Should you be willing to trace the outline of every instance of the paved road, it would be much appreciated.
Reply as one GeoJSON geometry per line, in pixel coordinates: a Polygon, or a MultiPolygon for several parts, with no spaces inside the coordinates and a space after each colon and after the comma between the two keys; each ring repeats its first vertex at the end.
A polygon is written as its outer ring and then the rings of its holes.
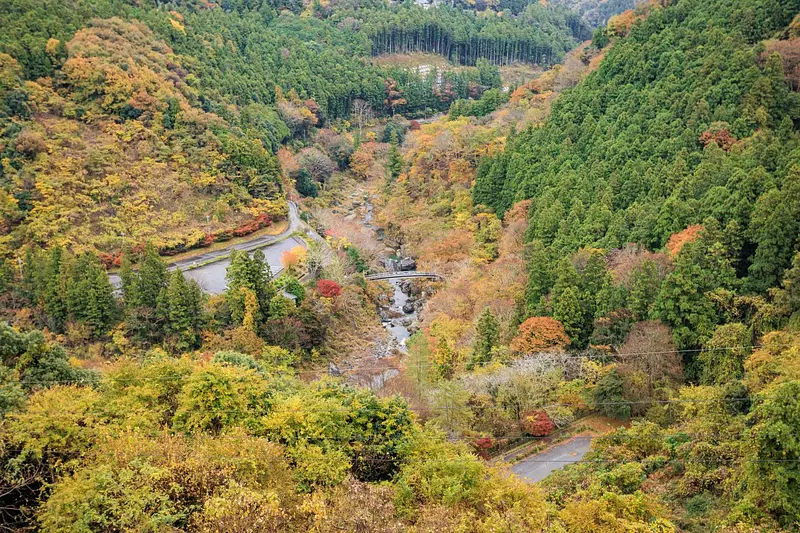
{"type": "MultiPolygon", "coordinates": [[[[220,294],[227,288],[226,271],[230,263],[229,259],[225,258],[215,262],[192,269],[184,271],[184,277],[195,280],[204,291],[213,294],[220,294]]],[[[282,269],[281,256],[284,251],[300,246],[306,247],[305,241],[296,237],[292,237],[276,243],[264,245],[260,248],[264,254],[266,260],[270,266],[273,277],[278,275],[282,269]]],[[[252,253],[256,248],[245,248],[252,253]]]]}
{"type": "Polygon", "coordinates": [[[227,247],[223,249],[213,251],[194,256],[190,258],[174,262],[170,266],[170,271],[179,268],[184,271],[190,268],[195,264],[201,264],[210,260],[226,257],[232,249],[251,251],[268,245],[278,240],[280,240],[297,231],[302,223],[298,217],[296,204],[292,201],[288,202],[289,211],[288,215],[289,225],[285,231],[277,235],[271,235],[255,238],[239,245],[227,247]]]}
{"type": "Polygon", "coordinates": [[[541,481],[554,471],[562,468],[568,464],[578,462],[591,449],[591,436],[578,436],[566,442],[557,445],[539,454],[533,455],[513,465],[511,470],[528,482],[537,482],[541,481]]]}
{"type": "MultiPolygon", "coordinates": [[[[322,238],[299,219],[297,208],[295,202],[289,202],[289,227],[280,234],[255,238],[244,243],[205,253],[172,263],[168,268],[169,270],[182,269],[187,278],[194,279],[203,290],[212,294],[218,294],[224,292],[227,284],[225,277],[227,267],[230,262],[227,257],[233,249],[254,252],[257,248],[262,250],[274,276],[280,273],[282,269],[280,258],[283,252],[299,245],[306,248],[306,243],[301,239],[288,236],[299,230],[305,231],[311,238],[324,242],[322,238]],[[210,261],[207,265],[191,267],[210,261]]],[[[120,281],[118,275],[112,273],[109,278],[114,286],[119,286],[120,281]]]]}

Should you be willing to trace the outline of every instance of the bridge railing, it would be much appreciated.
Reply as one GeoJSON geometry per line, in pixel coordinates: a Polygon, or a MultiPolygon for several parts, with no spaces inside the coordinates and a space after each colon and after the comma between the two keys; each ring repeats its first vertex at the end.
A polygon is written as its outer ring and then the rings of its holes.
{"type": "Polygon", "coordinates": [[[440,280],[443,279],[442,276],[434,272],[403,271],[399,271],[397,272],[384,272],[366,275],[365,278],[369,280],[403,279],[404,278],[428,278],[440,280]]]}

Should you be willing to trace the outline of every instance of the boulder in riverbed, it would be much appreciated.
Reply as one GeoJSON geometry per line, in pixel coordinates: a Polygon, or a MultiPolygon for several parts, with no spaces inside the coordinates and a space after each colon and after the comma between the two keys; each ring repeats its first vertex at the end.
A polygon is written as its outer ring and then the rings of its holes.
{"type": "Polygon", "coordinates": [[[411,271],[416,270],[417,266],[415,260],[409,257],[403,257],[399,262],[399,269],[402,271],[411,271]]]}

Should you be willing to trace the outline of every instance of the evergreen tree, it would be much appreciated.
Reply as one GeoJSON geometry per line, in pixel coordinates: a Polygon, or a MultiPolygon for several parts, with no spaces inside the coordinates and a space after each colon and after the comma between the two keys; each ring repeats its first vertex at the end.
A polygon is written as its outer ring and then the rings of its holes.
{"type": "Polygon", "coordinates": [[[159,341],[164,333],[165,317],[161,295],[168,282],[168,272],[165,264],[152,244],[148,244],[139,262],[139,270],[134,274],[125,274],[130,277],[130,289],[126,295],[126,307],[127,311],[126,322],[128,329],[139,342],[148,343],[159,341]]]}
{"type": "Polygon", "coordinates": [[[627,301],[628,306],[637,321],[648,320],[650,312],[658,294],[660,283],[657,266],[653,260],[646,260],[634,268],[631,274],[631,286],[627,301]]]}
{"type": "Polygon", "coordinates": [[[298,169],[295,174],[295,184],[297,192],[302,195],[308,197],[317,197],[318,193],[317,187],[310,172],[304,168],[298,169]]]}
{"type": "Polygon", "coordinates": [[[245,252],[235,250],[231,253],[230,262],[226,274],[228,285],[226,292],[226,298],[230,309],[232,321],[236,324],[241,324],[245,316],[246,306],[245,296],[252,293],[255,300],[256,308],[250,310],[250,318],[256,324],[263,322],[269,315],[269,308],[270,302],[276,291],[271,280],[272,276],[271,271],[262,251],[258,250],[251,257],[245,252]]]}
{"type": "Polygon", "coordinates": [[[546,314],[546,309],[545,298],[552,287],[553,283],[553,276],[551,270],[551,261],[544,245],[541,240],[533,240],[527,253],[528,275],[525,296],[525,314],[527,317],[538,316],[542,316],[546,314]]]}
{"type": "Polygon", "coordinates": [[[117,316],[115,299],[113,295],[113,288],[109,280],[106,270],[94,254],[86,254],[79,259],[77,268],[80,278],[77,284],[77,296],[79,300],[78,308],[75,312],[75,318],[87,324],[95,337],[100,336],[106,333],[113,324],[117,316]]]}
{"type": "Polygon", "coordinates": [[[614,368],[599,380],[594,390],[594,401],[597,408],[607,416],[619,419],[626,419],[630,417],[630,404],[625,403],[624,392],[624,383],[622,379],[615,368],[614,368]]]}
{"type": "Polygon", "coordinates": [[[736,284],[735,273],[721,243],[708,243],[704,236],[697,240],[684,245],[676,257],[674,271],[667,276],[661,286],[656,305],[656,311],[659,318],[673,328],[675,343],[682,349],[697,347],[712,334],[718,319],[715,308],[707,294],[719,288],[732,289],[736,284]]]}
{"type": "Polygon", "coordinates": [[[166,325],[166,331],[173,339],[175,349],[179,352],[200,347],[200,331],[204,320],[203,297],[200,287],[193,281],[187,281],[183,273],[177,269],[171,273],[168,286],[164,288],[160,297],[159,310],[163,317],[166,325]]]}
{"type": "Polygon", "coordinates": [[[584,347],[588,341],[588,335],[586,329],[585,318],[586,314],[578,287],[571,286],[562,290],[553,302],[553,318],[562,323],[567,334],[572,342],[573,346],[580,347],[584,347]]]}
{"type": "Polygon", "coordinates": [[[750,265],[747,285],[752,291],[762,292],[777,285],[782,278],[783,270],[789,267],[794,253],[800,243],[800,167],[795,166],[790,172],[782,189],[773,189],[763,195],[757,202],[753,213],[749,231],[757,246],[750,265]]]}
{"type": "Polygon", "coordinates": [[[399,140],[396,132],[392,130],[390,141],[390,145],[388,157],[387,168],[391,181],[396,181],[403,169],[404,163],[399,151],[399,140]]]}
{"type": "Polygon", "coordinates": [[[153,244],[148,243],[140,260],[139,270],[134,278],[134,286],[132,291],[133,301],[128,304],[137,307],[142,307],[155,310],[158,304],[158,298],[163,288],[167,285],[168,277],[167,267],[153,244]]]}
{"type": "Polygon", "coordinates": [[[490,361],[492,348],[497,344],[499,337],[499,323],[489,307],[486,307],[479,316],[476,328],[476,336],[472,355],[470,363],[471,367],[482,365],[490,361]]]}

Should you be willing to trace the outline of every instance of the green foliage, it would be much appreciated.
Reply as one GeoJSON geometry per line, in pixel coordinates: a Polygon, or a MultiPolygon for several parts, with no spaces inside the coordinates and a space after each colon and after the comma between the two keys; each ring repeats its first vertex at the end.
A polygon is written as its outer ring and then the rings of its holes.
{"type": "Polygon", "coordinates": [[[176,269],[170,276],[169,283],[159,296],[158,310],[163,316],[167,335],[172,337],[175,350],[181,352],[198,348],[201,342],[200,331],[204,323],[204,299],[202,291],[194,280],[187,281],[182,272],[176,269]]]}
{"type": "Polygon", "coordinates": [[[675,260],[675,269],[665,279],[658,296],[657,305],[657,314],[662,321],[673,327],[675,341],[679,348],[695,348],[711,335],[718,320],[717,312],[707,294],[717,288],[730,289],[735,287],[737,280],[729,259],[720,243],[711,243],[709,237],[702,237],[698,240],[687,244],[682,247],[675,260]]]}
{"type": "Polygon", "coordinates": [[[700,368],[700,376],[702,384],[723,384],[737,381],[743,377],[744,370],[743,363],[750,354],[752,344],[752,336],[745,325],[740,323],[731,323],[717,327],[711,337],[704,345],[704,349],[698,357],[698,364],[700,368]]]}
{"type": "Polygon", "coordinates": [[[23,268],[23,276],[18,287],[19,292],[28,300],[29,304],[41,313],[41,325],[63,333],[70,324],[80,323],[86,326],[91,337],[96,338],[102,337],[117,322],[118,316],[117,304],[106,271],[95,254],[88,253],[77,257],[56,246],[48,253],[40,251],[28,250],[23,268]]]}
{"type": "Polygon", "coordinates": [[[399,141],[397,136],[393,131],[390,141],[390,145],[387,163],[387,169],[391,181],[396,181],[402,172],[405,164],[398,148],[399,141]]]}
{"type": "Polygon", "coordinates": [[[308,170],[301,168],[294,173],[295,184],[297,192],[302,195],[308,197],[316,197],[318,193],[316,184],[308,170]]]}
{"type": "MultiPolygon", "coordinates": [[[[415,4],[403,4],[393,10],[376,10],[365,13],[364,32],[371,37],[373,54],[392,53],[404,53],[418,51],[439,53],[451,60],[463,64],[474,65],[481,58],[495,64],[506,64],[516,61],[523,61],[546,65],[550,65],[559,60],[575,41],[582,41],[590,36],[588,28],[571,13],[561,8],[548,8],[531,3],[518,16],[488,17],[478,17],[475,12],[443,6],[437,9],[427,10],[415,4]],[[406,34],[409,38],[399,38],[406,34]]],[[[495,78],[486,67],[486,62],[478,66],[483,67],[482,80],[490,82],[495,78]]]]}
{"type": "Polygon", "coordinates": [[[747,485],[749,497],[771,512],[786,528],[795,524],[800,508],[800,443],[796,429],[800,424],[800,406],[797,399],[800,394],[800,382],[792,381],[778,385],[774,390],[764,394],[751,416],[755,424],[751,432],[753,443],[752,461],[749,465],[747,485]]]}
{"type": "Polygon", "coordinates": [[[628,306],[634,316],[638,320],[645,320],[649,318],[651,311],[659,290],[661,281],[659,277],[656,264],[651,260],[646,260],[636,267],[631,275],[631,288],[628,297],[628,306]]]}
{"type": "Polygon", "coordinates": [[[471,116],[482,117],[487,115],[498,109],[498,108],[509,100],[509,94],[498,89],[491,89],[484,92],[478,100],[468,100],[460,99],[452,103],[447,116],[454,119],[464,116],[471,116]]]}
{"type": "MultiPolygon", "coordinates": [[[[762,295],[778,284],[797,249],[797,210],[798,98],[786,82],[780,56],[763,54],[758,41],[772,37],[789,23],[797,11],[797,4],[759,0],[745,8],[732,0],[690,1],[641,8],[629,18],[642,18],[622,37],[617,37],[597,69],[573,89],[558,96],[544,125],[509,135],[505,152],[481,160],[473,189],[474,203],[486,205],[500,216],[516,201],[530,199],[528,239],[531,243],[528,289],[525,302],[527,316],[550,311],[563,322],[576,346],[584,346],[591,335],[591,322],[624,305],[640,320],[659,317],[673,328],[679,348],[698,348],[712,333],[720,320],[706,294],[717,289],[744,290],[762,295]],[[586,247],[614,250],[635,242],[653,251],[666,245],[671,236],[695,224],[703,224],[709,234],[703,244],[686,245],[674,259],[675,269],[662,284],[663,265],[640,264],[630,277],[623,271],[623,288],[606,287],[598,302],[577,283],[553,287],[547,278],[548,267],[586,247]]],[[[596,34],[598,46],[603,46],[608,37],[603,29],[596,34]]]]}
{"type": "Polygon", "coordinates": [[[267,319],[269,312],[270,303],[276,292],[271,280],[272,276],[270,266],[265,260],[263,252],[258,250],[251,256],[246,252],[233,250],[230,256],[230,263],[226,272],[227,288],[226,297],[230,310],[232,320],[234,324],[241,324],[246,320],[246,315],[250,314],[254,324],[258,324],[267,319]],[[255,296],[255,308],[250,309],[246,302],[248,290],[255,296]]]}
{"type": "Polygon", "coordinates": [[[630,417],[630,405],[625,402],[624,393],[624,383],[616,369],[612,369],[599,380],[594,391],[594,403],[600,411],[613,418],[624,419],[630,417]]]}
{"type": "Polygon", "coordinates": [[[479,317],[476,327],[476,336],[471,359],[469,364],[480,366],[490,361],[492,350],[497,344],[499,340],[499,323],[489,307],[486,307],[479,317]]]}
{"type": "Polygon", "coordinates": [[[4,389],[12,400],[15,396],[15,390],[19,383],[27,390],[35,390],[61,383],[93,384],[98,377],[95,372],[78,368],[71,364],[63,347],[57,344],[46,341],[41,331],[34,330],[23,333],[11,328],[6,322],[0,322],[0,363],[4,369],[4,389]],[[14,379],[14,372],[19,378],[14,379]]]}
{"type": "Polygon", "coordinates": [[[9,412],[16,410],[23,406],[26,398],[25,393],[14,371],[4,365],[0,365],[0,420],[9,412]]]}

